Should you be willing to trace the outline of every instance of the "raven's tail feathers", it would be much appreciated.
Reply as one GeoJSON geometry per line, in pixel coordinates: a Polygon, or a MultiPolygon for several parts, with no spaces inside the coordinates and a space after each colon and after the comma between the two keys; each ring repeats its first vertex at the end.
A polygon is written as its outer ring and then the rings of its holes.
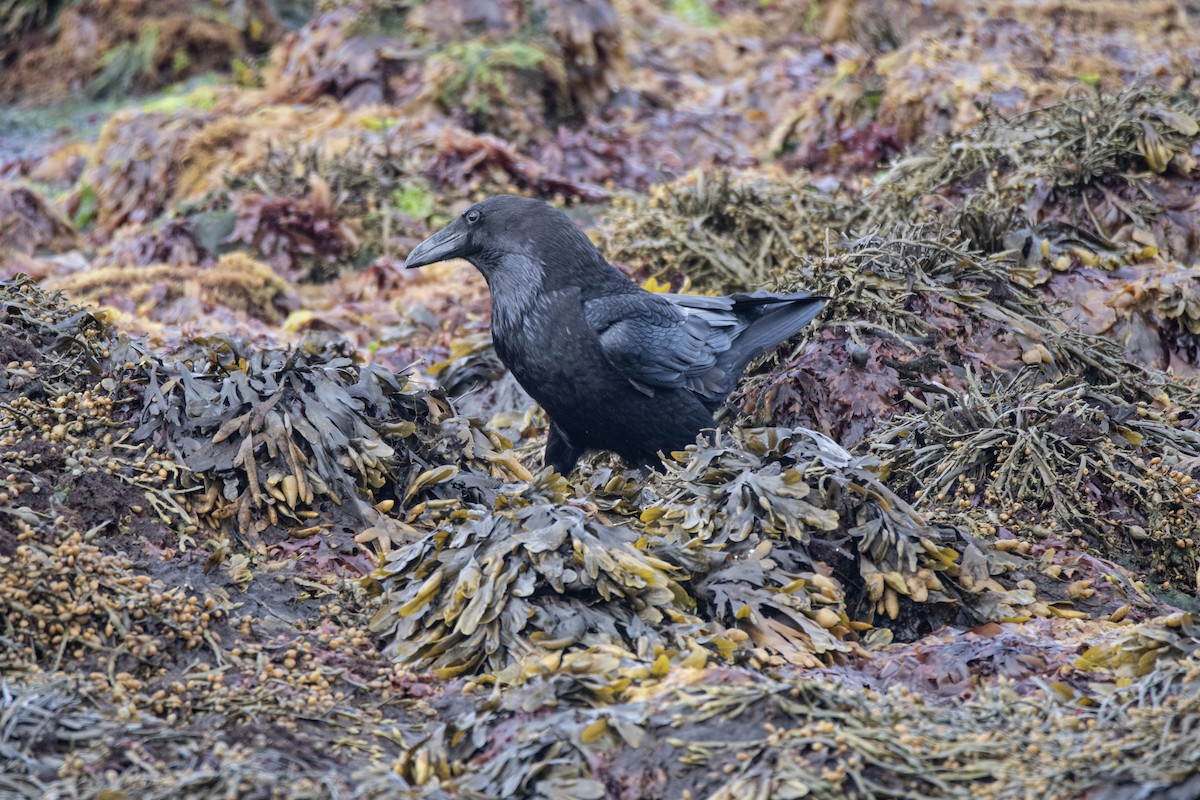
{"type": "Polygon", "coordinates": [[[803,293],[784,295],[773,295],[755,292],[732,296],[735,301],[734,311],[755,315],[753,320],[734,342],[732,346],[718,361],[736,380],[754,357],[794,336],[820,313],[829,298],[803,293]]]}

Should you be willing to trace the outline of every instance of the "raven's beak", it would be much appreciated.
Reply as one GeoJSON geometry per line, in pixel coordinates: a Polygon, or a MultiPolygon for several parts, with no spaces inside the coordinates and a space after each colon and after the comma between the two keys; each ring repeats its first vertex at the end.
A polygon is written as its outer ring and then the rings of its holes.
{"type": "Polygon", "coordinates": [[[467,236],[459,221],[455,221],[429,237],[412,250],[405,262],[406,269],[417,268],[458,257],[467,240],[467,236]]]}

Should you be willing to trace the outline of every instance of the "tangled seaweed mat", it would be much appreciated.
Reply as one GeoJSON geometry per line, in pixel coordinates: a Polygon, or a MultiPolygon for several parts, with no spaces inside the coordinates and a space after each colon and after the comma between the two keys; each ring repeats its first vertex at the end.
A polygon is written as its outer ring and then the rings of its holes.
{"type": "MultiPolygon", "coordinates": [[[[238,741],[234,726],[190,728],[152,717],[121,719],[103,701],[78,705],[79,682],[62,676],[0,681],[0,711],[7,722],[0,743],[0,786],[16,797],[38,797],[42,791],[69,791],[79,797],[417,797],[642,798],[647,797],[992,798],[1144,797],[1148,787],[1173,786],[1189,797],[1200,763],[1194,732],[1200,671],[1194,656],[1200,644],[1194,619],[1180,615],[1133,627],[1088,651],[1072,665],[1055,665],[1068,679],[1022,693],[1008,681],[985,680],[965,699],[941,700],[880,679],[876,687],[844,685],[819,676],[775,676],[735,669],[685,670],[616,704],[593,704],[582,697],[580,676],[566,669],[502,693],[466,686],[455,692],[409,683],[407,696],[374,705],[372,715],[345,701],[326,717],[306,716],[328,729],[320,738],[279,729],[238,741]],[[1111,680],[1132,661],[1138,676],[1123,686],[1111,680]]],[[[260,697],[252,712],[260,724],[268,715],[260,697]]],[[[965,645],[989,639],[967,633],[965,645]]]]}
{"type": "MultiPolygon", "coordinates": [[[[1189,374],[1196,369],[1195,320],[1200,319],[1188,278],[1197,251],[1195,198],[1200,139],[1200,107],[1193,96],[1133,85],[1119,92],[1076,91],[1060,102],[1006,119],[991,108],[977,126],[926,146],[901,159],[863,191],[824,192],[807,183],[803,174],[784,180],[752,174],[708,176],[701,173],[653,189],[646,195],[619,198],[610,214],[605,237],[610,257],[643,272],[686,277],[702,291],[726,291],[805,278],[809,286],[851,301],[844,318],[914,315],[897,331],[909,335],[922,334],[920,320],[956,311],[922,297],[907,297],[904,309],[893,313],[877,302],[881,289],[890,290],[885,300],[895,305],[897,269],[877,257],[854,265],[866,275],[847,274],[821,257],[847,250],[842,241],[882,240],[895,258],[924,262],[911,289],[921,295],[944,291],[945,277],[966,278],[994,293],[985,299],[1016,313],[1038,311],[1039,300],[1061,300],[1073,306],[1065,318],[1126,345],[1127,357],[1140,364],[1189,374]],[[901,253],[900,242],[923,239],[952,244],[955,253],[901,253]]],[[[983,298],[950,297],[953,304],[980,312],[983,298]]],[[[983,341],[974,341],[974,349],[987,352],[983,341]]]]}
{"type": "Polygon", "coordinates": [[[1189,604],[1200,588],[1194,467],[1200,454],[1200,408],[1194,383],[1158,367],[1189,375],[1196,368],[1188,271],[1174,261],[1191,259],[1193,221],[1188,210],[1200,133],[1195,99],[1139,87],[1118,93],[1076,92],[1060,103],[1008,119],[991,114],[979,126],[901,160],[860,197],[759,174],[694,176],[615,203],[606,225],[608,253],[640,274],[709,292],[771,282],[782,290],[811,289],[833,297],[819,329],[743,383],[733,399],[746,418],[821,429],[852,449],[862,442],[879,458],[886,485],[933,519],[1001,540],[1000,546],[1082,550],[1126,566],[1176,603],[1189,604]],[[1107,310],[1107,324],[1088,324],[1097,305],[1107,310]]]}
{"type": "MultiPolygon", "coordinates": [[[[186,770],[208,770],[200,791],[268,791],[253,770],[276,776],[292,762],[266,742],[292,736],[311,743],[310,770],[288,787],[343,785],[352,766],[392,792],[412,784],[480,795],[642,796],[658,778],[637,758],[654,750],[668,777],[694,792],[779,793],[952,796],[996,767],[996,748],[941,758],[927,744],[948,738],[927,719],[900,732],[814,677],[829,669],[839,680],[868,680],[843,664],[869,665],[906,651],[888,640],[920,637],[947,621],[1008,637],[1023,628],[995,623],[1045,615],[1139,619],[1154,606],[1139,579],[1078,546],[1153,539],[1158,579],[1194,574],[1194,545],[1185,538],[1196,511],[1185,464],[1146,456],[1178,444],[1171,459],[1194,457],[1188,392],[1159,373],[1139,371],[1111,348],[1063,328],[1003,252],[982,257],[931,217],[896,236],[838,240],[819,258],[767,226],[733,228],[760,241],[784,280],[832,289],[842,300],[815,346],[861,367],[877,359],[894,372],[906,405],[875,430],[860,430],[880,463],[853,455],[816,433],[792,428],[742,430],[678,456],[665,473],[642,482],[597,463],[571,483],[528,471],[501,435],[455,413],[443,397],[331,347],[308,344],[283,353],[215,337],[160,355],[120,338],[92,315],[13,283],[6,304],[12,500],[45,497],[0,537],[11,564],[13,667],[37,675],[67,668],[78,677],[36,697],[92,696],[100,719],[95,748],[35,771],[32,753],[50,752],[34,728],[13,756],[35,797],[52,773],[105,790],[141,794],[154,777],[103,746],[110,731],[155,730],[146,764],[184,757],[186,770]],[[1012,468],[999,435],[1052,441],[1051,463],[1034,477],[1058,487],[1080,450],[1095,458],[1095,476],[1076,476],[1079,499],[1044,492],[1012,468]],[[801,732],[790,751],[764,726],[759,741],[740,731],[785,694],[796,729],[827,721],[829,704],[875,731],[852,745],[843,731],[801,732]],[[691,679],[727,692],[721,676],[769,672],[784,687],[766,697],[729,694],[730,706],[669,694],[691,679]],[[664,733],[639,704],[660,701],[708,733],[715,718],[731,727],[720,746],[664,733]],[[189,757],[154,749],[175,735],[213,744],[189,757]],[[1030,506],[1013,521],[989,516],[988,495],[1030,506]],[[912,365],[912,342],[932,337],[941,361],[912,365]],[[1005,426],[1009,394],[1041,409],[1005,426]],[[441,688],[469,677],[477,691],[445,697],[441,688]],[[1114,503],[1110,473],[1130,477],[1114,503]],[[1070,538],[1080,513],[1096,524],[1070,538]],[[372,576],[375,556],[389,552],[386,566],[372,576]],[[359,591],[341,579],[368,575],[359,591]]],[[[983,695],[1031,698],[1063,725],[1110,699],[1113,678],[1143,686],[1119,722],[1141,732],[1128,746],[1146,761],[1113,780],[1145,781],[1174,733],[1170,716],[1187,686],[1138,674],[1161,661],[1176,666],[1193,650],[1190,617],[1136,627],[1132,658],[1115,629],[1093,622],[1079,642],[1097,647],[1086,661],[1039,666],[1060,683],[1050,695],[989,684],[976,652],[949,663],[951,698],[931,693],[990,743],[1016,741],[1054,754],[1035,734],[1061,724],[1036,715],[1008,735],[989,726],[983,695]]],[[[1077,792],[1106,780],[1101,765],[1064,776],[1054,755],[1041,773],[1011,766],[995,794],[1077,792]]],[[[810,191],[790,211],[838,219],[839,201],[810,191]]],[[[770,407],[796,368],[789,365],[750,384],[770,407]]],[[[761,205],[790,194],[767,187],[738,201],[752,224],[761,205]]],[[[1025,652],[994,671],[1025,676],[1041,656],[1025,652]]]]}
{"type": "MultiPolygon", "coordinates": [[[[503,437],[403,377],[357,363],[350,352],[309,342],[286,353],[215,337],[160,353],[123,341],[87,312],[49,302],[25,285],[6,300],[1,421],[6,471],[0,517],[6,671],[23,671],[0,689],[2,788],[27,796],[397,795],[522,796],[980,796],[1141,796],[1194,774],[1195,620],[1183,614],[1143,623],[1145,577],[1192,591],[1196,403],[1177,382],[1126,366],[1113,349],[1072,334],[1042,300],[1068,296],[1061,277],[1120,282],[1137,271],[1108,331],[1137,359],[1166,346],[1177,371],[1196,362],[1191,284],[1164,259],[1193,260],[1195,114],[1188,96],[1070,94],[1057,109],[975,123],[975,98],[1004,94],[1004,72],[966,71],[981,29],[1042,77],[1011,104],[1031,103],[1089,75],[1106,87],[1147,69],[1137,50],[1107,44],[1130,35],[1169,57],[1151,64],[1165,84],[1186,88],[1186,17],[1068,1],[1047,12],[1058,27],[1046,39],[1038,9],[985,16],[949,46],[954,56],[880,25],[899,49],[861,70],[843,48],[738,46],[785,66],[747,92],[722,81],[712,44],[730,32],[682,36],[706,80],[654,75],[659,107],[696,105],[697,91],[774,98],[766,115],[726,109],[557,131],[545,147],[522,154],[491,137],[449,128],[416,189],[445,174],[457,193],[482,171],[517,177],[531,160],[590,181],[642,186],[665,150],[678,147],[686,163],[741,163],[739,137],[801,160],[872,171],[890,148],[948,124],[950,139],[900,166],[863,199],[776,187],[744,193],[729,214],[720,188],[661,229],[692,234],[688,218],[712,210],[718,240],[693,237],[734,266],[699,259],[682,270],[697,281],[778,278],[840,295],[820,336],[750,383],[744,405],[790,427],[740,432],[677,459],[667,474],[640,483],[599,463],[569,484],[529,472],[503,437]],[[808,389],[836,366],[847,381],[879,376],[842,407],[808,389]],[[964,625],[1040,613],[1061,614],[1020,624],[989,622],[896,645],[949,619],[964,625]],[[1104,47],[1058,48],[1055,34],[1113,28],[1104,47]],[[1125,574],[1099,545],[1156,557],[1125,574]],[[795,425],[823,428],[881,463],[850,454],[795,425]],[[849,425],[805,415],[793,387],[849,425]],[[408,676],[378,650],[441,674],[408,676]],[[1050,445],[1046,459],[1024,458],[1028,442],[1050,445]],[[864,218],[883,234],[851,236],[864,218]]],[[[543,59],[497,39],[430,62],[442,75],[393,71],[391,62],[421,59],[363,31],[317,23],[278,51],[295,65],[266,75],[277,89],[296,79],[353,105],[350,89],[401,94],[435,76],[458,105],[545,80],[544,65],[564,64],[570,89],[603,88],[624,57],[643,73],[639,44],[654,10],[627,31],[567,23],[543,59]]],[[[178,263],[159,252],[217,255],[195,219],[153,220],[227,181],[205,164],[251,161],[244,120],[224,106],[210,115],[138,114],[112,119],[101,154],[156,142],[157,161],[98,157],[84,179],[98,195],[99,233],[130,234],[138,264],[178,263]]],[[[284,271],[308,278],[354,249],[361,233],[343,222],[339,185],[288,141],[265,194],[197,212],[214,228],[236,211],[248,222],[233,236],[284,271]]],[[[16,250],[69,247],[74,233],[26,195],[10,193],[27,211],[16,250]]],[[[527,119],[477,114],[461,121],[480,130],[540,133],[527,119]]],[[[370,191],[384,199],[410,187],[407,167],[370,191]]],[[[349,125],[391,129],[377,112],[349,125]]],[[[681,60],[654,41],[655,62],[681,60]]],[[[554,182],[523,181],[545,195],[554,182]]]]}
{"type": "Polygon", "coordinates": [[[853,651],[854,629],[869,629],[876,616],[915,628],[932,608],[943,607],[943,617],[970,624],[1053,613],[1060,598],[1050,586],[1041,598],[1014,583],[1034,579],[1022,558],[977,546],[954,529],[929,526],[873,476],[868,464],[817,433],[779,429],[737,432],[678,456],[665,474],[643,484],[603,468],[574,488],[550,472],[534,476],[501,452],[504,442],[472,421],[453,416],[439,396],[374,365],[360,365],[336,348],[303,345],[289,352],[255,349],[221,337],[191,343],[164,358],[115,333],[93,315],[40,292],[28,279],[5,284],[14,376],[10,443],[19,459],[67,458],[87,475],[107,472],[140,489],[161,523],[176,528],[184,548],[211,534],[216,542],[208,568],[223,562],[229,548],[248,550],[231,564],[264,552],[263,536],[316,536],[361,557],[398,546],[379,575],[383,597],[374,627],[394,638],[403,662],[459,671],[510,668],[526,652],[615,645],[642,661],[680,654],[702,663],[708,655],[678,633],[694,629],[713,654],[732,658],[739,642],[753,642],[755,657],[813,664],[812,654],[853,651]],[[102,426],[110,413],[103,445],[156,459],[122,462],[97,452],[88,424],[102,426]],[[47,358],[60,383],[45,381],[47,358]],[[930,607],[913,615],[909,602],[930,607]]]}
{"type": "Polygon", "coordinates": [[[1029,590],[1039,576],[1034,563],[979,547],[954,529],[930,526],[874,478],[867,465],[818,433],[764,428],[725,436],[714,446],[701,445],[643,485],[606,471],[593,475],[592,502],[606,506],[608,514],[588,514],[585,495],[573,500],[564,481],[541,474],[532,484],[507,485],[487,504],[441,506],[433,532],[392,554],[384,568],[384,604],[372,627],[394,641],[387,651],[401,661],[448,677],[481,668],[514,682],[540,666],[547,651],[566,651],[561,663],[568,664],[580,648],[600,648],[623,659],[630,679],[664,672],[673,659],[697,666],[714,656],[760,664],[816,666],[822,654],[857,652],[857,631],[870,630],[874,621],[910,636],[951,620],[962,624],[1081,612],[1057,605],[1068,598],[1049,583],[1040,593],[1029,590]],[[624,513],[624,526],[602,521],[624,513]]]}
{"type": "MultiPolygon", "coordinates": [[[[1175,779],[1197,761],[1186,733],[1171,722],[1194,704],[1196,625],[1186,614],[1136,626],[1089,622],[1079,640],[1094,646],[1073,666],[1061,657],[1045,667],[1062,685],[1007,714],[1018,695],[962,662],[972,700],[942,697],[888,689],[884,675],[823,666],[817,656],[870,660],[859,638],[879,646],[889,625],[907,638],[942,618],[983,625],[980,640],[1022,627],[994,621],[1039,613],[1084,616],[1043,572],[1055,554],[1005,554],[923,521],[873,475],[868,461],[811,432],[771,429],[726,434],[715,445],[684,454],[647,483],[598,465],[575,485],[504,460],[496,437],[453,415],[437,396],[337,353],[308,347],[280,354],[217,339],[164,358],[120,337],[100,319],[20,280],[4,284],[0,328],[7,366],[0,389],[6,481],[0,527],[6,677],[0,686],[2,789],[22,798],[69,790],[78,796],[398,796],[639,797],[657,793],[719,796],[903,796],[968,796],[1020,742],[1046,757],[1019,760],[993,788],[1003,797],[1026,785],[1067,792],[1113,780],[1175,779]],[[366,592],[337,577],[369,573],[372,561],[353,538],[370,525],[388,532],[361,543],[393,554],[366,592]],[[1046,732],[1071,730],[1083,761],[1064,773],[1060,738],[1046,732]],[[1107,773],[1112,723],[1124,726],[1122,770],[1107,773]],[[323,408],[345,437],[323,436],[312,408],[323,408]],[[838,689],[825,673],[879,685],[838,689]],[[464,670],[479,676],[466,684],[445,682],[464,670]],[[1169,750],[1172,774],[1154,771],[1169,750]],[[971,750],[952,741],[974,731],[971,750]],[[740,660],[742,669],[702,666],[740,660]],[[411,675],[405,663],[438,675],[411,675]]],[[[1129,616],[1120,570],[1099,566],[1116,586],[1074,605],[1129,616]]],[[[1016,660],[997,672],[1029,674],[1031,660],[1016,660]]]]}

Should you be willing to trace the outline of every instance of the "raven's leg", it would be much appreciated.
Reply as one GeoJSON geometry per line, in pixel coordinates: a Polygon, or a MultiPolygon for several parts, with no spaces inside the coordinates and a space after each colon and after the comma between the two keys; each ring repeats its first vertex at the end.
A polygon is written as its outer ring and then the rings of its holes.
{"type": "Polygon", "coordinates": [[[632,465],[638,469],[642,478],[647,478],[655,472],[664,472],[662,460],[656,452],[655,454],[644,454],[634,459],[627,459],[632,465]]]}
{"type": "Polygon", "coordinates": [[[545,464],[552,467],[561,474],[565,476],[570,472],[583,452],[581,448],[574,446],[566,435],[555,423],[551,420],[544,458],[545,464]]]}

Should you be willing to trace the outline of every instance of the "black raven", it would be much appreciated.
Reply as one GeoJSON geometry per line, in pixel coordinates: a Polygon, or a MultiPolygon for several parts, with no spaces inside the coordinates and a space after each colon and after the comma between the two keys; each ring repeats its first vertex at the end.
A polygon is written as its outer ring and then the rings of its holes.
{"type": "Polygon", "coordinates": [[[713,417],[753,357],[789,338],[816,317],[828,299],[803,292],[783,296],[759,291],[716,297],[647,292],[607,262],[583,232],[563,212],[534,199],[501,194],[478,203],[415,248],[405,261],[409,269],[458,257],[471,262],[486,278],[491,293],[493,342],[500,357],[525,390],[546,410],[551,422],[544,461],[565,475],[586,450],[609,450],[638,465],[658,465],[658,452],[679,450],[694,442],[699,431],[713,426],[713,417]]]}

